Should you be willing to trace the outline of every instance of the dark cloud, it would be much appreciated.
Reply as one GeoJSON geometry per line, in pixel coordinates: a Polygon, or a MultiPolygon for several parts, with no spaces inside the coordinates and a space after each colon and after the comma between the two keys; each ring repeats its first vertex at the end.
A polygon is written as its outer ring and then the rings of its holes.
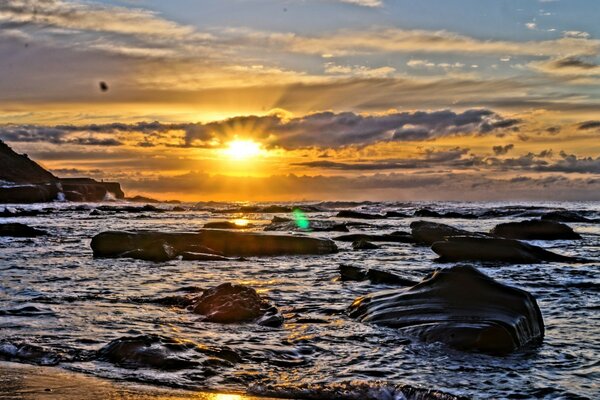
{"type": "Polygon", "coordinates": [[[117,145],[121,143],[114,140],[100,140],[66,139],[72,133],[103,134],[143,133],[147,139],[139,145],[149,147],[155,145],[170,132],[177,131],[182,132],[180,144],[164,143],[169,146],[188,147],[217,147],[236,136],[248,136],[261,141],[268,146],[291,149],[312,147],[337,148],[352,145],[362,146],[382,141],[416,141],[432,139],[440,137],[467,134],[484,134],[509,128],[513,129],[521,121],[514,119],[506,119],[489,109],[472,109],[459,113],[448,110],[428,112],[421,111],[396,113],[380,115],[364,115],[351,112],[319,112],[296,118],[288,119],[280,115],[254,116],[240,116],[220,121],[205,123],[185,123],[165,124],[155,121],[130,124],[117,123],[107,124],[41,126],[29,125],[0,127],[0,137],[9,142],[47,142],[57,144],[65,143],[97,145],[117,145]]]}
{"type": "Polygon", "coordinates": [[[507,144],[509,145],[501,146],[493,146],[493,150],[495,155],[504,155],[514,148],[514,144],[507,144]]]}
{"type": "Polygon", "coordinates": [[[590,120],[592,121],[587,121],[579,124],[578,129],[581,130],[586,130],[600,128],[600,121],[598,120],[590,120]]]}
{"type": "Polygon", "coordinates": [[[585,61],[575,57],[566,57],[561,59],[555,60],[548,65],[556,69],[571,68],[586,70],[594,69],[599,67],[597,64],[585,61]]]}

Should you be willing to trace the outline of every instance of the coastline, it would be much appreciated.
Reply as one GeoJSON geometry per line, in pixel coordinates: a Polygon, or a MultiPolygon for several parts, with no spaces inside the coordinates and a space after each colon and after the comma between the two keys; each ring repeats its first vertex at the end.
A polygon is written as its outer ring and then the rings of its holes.
{"type": "Polygon", "coordinates": [[[80,373],[70,371],[57,367],[48,367],[0,361],[0,400],[35,400],[39,399],[56,400],[107,400],[206,400],[276,400],[272,398],[258,397],[239,394],[189,391],[179,389],[161,388],[129,382],[117,382],[80,373]]]}

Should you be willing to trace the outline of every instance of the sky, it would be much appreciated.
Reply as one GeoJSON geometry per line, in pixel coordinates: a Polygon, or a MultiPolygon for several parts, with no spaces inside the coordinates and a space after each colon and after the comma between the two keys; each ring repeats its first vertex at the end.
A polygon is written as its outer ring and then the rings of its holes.
{"type": "Polygon", "coordinates": [[[0,0],[0,139],[62,177],[89,176],[98,179],[119,181],[128,195],[144,195],[160,199],[258,201],[305,200],[600,200],[600,0],[123,0],[87,1],[53,0],[0,0]]]}

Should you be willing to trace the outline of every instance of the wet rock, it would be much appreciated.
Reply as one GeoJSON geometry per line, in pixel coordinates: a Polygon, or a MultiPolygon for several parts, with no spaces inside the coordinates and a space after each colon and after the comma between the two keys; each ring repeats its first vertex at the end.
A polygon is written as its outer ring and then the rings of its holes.
{"type": "Polygon", "coordinates": [[[153,212],[158,213],[166,211],[150,204],[145,205],[140,207],[136,206],[114,206],[104,205],[97,207],[97,210],[104,212],[121,213],[134,213],[153,212]]]}
{"type": "Polygon", "coordinates": [[[200,364],[185,357],[181,354],[191,347],[190,343],[180,342],[176,340],[155,335],[143,335],[141,336],[120,338],[112,341],[97,352],[97,359],[101,361],[106,361],[121,367],[134,369],[143,368],[148,368],[169,371],[195,368],[200,364]]]}
{"type": "Polygon", "coordinates": [[[243,225],[239,225],[229,221],[217,221],[213,222],[209,222],[203,225],[204,228],[213,229],[245,229],[253,227],[253,225],[251,224],[243,225]]]}
{"type": "Polygon", "coordinates": [[[374,220],[377,219],[384,219],[387,217],[386,216],[378,214],[372,214],[351,210],[340,210],[336,216],[336,217],[341,218],[364,219],[374,220]]]}
{"type": "Polygon", "coordinates": [[[437,241],[441,241],[448,237],[459,236],[481,236],[480,234],[474,233],[443,224],[427,221],[416,221],[409,224],[412,231],[412,235],[416,243],[430,245],[437,241]]]}
{"type": "Polygon", "coordinates": [[[512,222],[500,224],[493,228],[490,232],[493,235],[500,237],[512,239],[531,240],[568,240],[581,239],[580,235],[574,232],[572,228],[564,224],[553,221],[531,220],[526,221],[512,222]]]}
{"type": "Polygon", "coordinates": [[[465,261],[501,262],[510,263],[538,263],[546,261],[569,262],[586,262],[588,260],[560,255],[546,250],[540,247],[510,239],[486,238],[464,237],[450,237],[445,240],[434,243],[431,248],[436,253],[440,256],[439,260],[444,262],[465,261]]]}
{"type": "Polygon", "coordinates": [[[387,211],[385,215],[386,218],[408,218],[412,216],[410,215],[402,212],[392,211],[387,211]]]}
{"type": "Polygon", "coordinates": [[[438,270],[413,287],[401,290],[391,290],[375,293],[356,299],[349,309],[349,315],[363,322],[377,324],[399,329],[408,335],[417,337],[426,342],[441,342],[457,349],[495,354],[507,354],[528,344],[541,342],[544,334],[544,325],[540,310],[534,297],[527,292],[497,282],[471,266],[456,266],[450,268],[438,270]]]}
{"type": "Polygon", "coordinates": [[[409,280],[388,272],[372,269],[365,270],[359,267],[348,265],[340,265],[339,268],[341,279],[343,281],[363,281],[368,280],[374,284],[384,284],[406,286],[412,286],[416,284],[416,282],[409,280]]]}
{"type": "Polygon", "coordinates": [[[206,291],[202,295],[195,299],[193,303],[189,308],[193,312],[204,316],[203,321],[209,322],[228,323],[250,322],[255,321],[271,326],[279,326],[283,323],[283,319],[279,314],[276,308],[263,298],[252,288],[241,285],[234,285],[230,283],[225,283],[206,291]]]}
{"type": "Polygon", "coordinates": [[[232,261],[233,259],[214,254],[205,253],[189,252],[182,252],[181,254],[182,260],[191,261],[232,261]]]}
{"type": "Polygon", "coordinates": [[[307,227],[301,227],[294,221],[283,218],[280,220],[275,221],[275,219],[263,229],[266,231],[286,231],[317,232],[348,232],[349,230],[345,223],[338,223],[334,221],[310,220],[307,227]]]}
{"type": "Polygon", "coordinates": [[[40,236],[47,235],[47,232],[45,231],[30,227],[26,225],[18,223],[7,223],[3,224],[0,224],[0,237],[24,237],[28,238],[40,236]]]}
{"type": "Polygon", "coordinates": [[[371,234],[353,234],[337,236],[332,239],[336,241],[353,242],[363,240],[371,242],[386,242],[409,243],[414,243],[414,238],[407,232],[403,232],[399,231],[397,232],[393,232],[390,234],[375,235],[371,234]]]}
{"type": "Polygon", "coordinates": [[[203,230],[197,233],[132,232],[114,231],[103,232],[93,237],[91,245],[95,257],[121,257],[124,253],[138,249],[143,249],[158,242],[163,242],[169,245],[174,249],[175,255],[188,251],[193,252],[208,252],[206,251],[198,251],[198,246],[209,249],[220,255],[228,257],[298,255],[319,254],[328,254],[337,252],[337,248],[332,240],[300,236],[266,234],[249,232],[237,232],[221,230],[203,230]]]}
{"type": "Polygon", "coordinates": [[[370,250],[379,249],[379,246],[376,245],[363,239],[355,241],[352,244],[353,249],[356,250],[370,250]]]}
{"type": "Polygon", "coordinates": [[[9,361],[15,361],[40,365],[56,365],[60,363],[63,357],[60,354],[38,346],[24,343],[24,344],[15,343],[17,344],[6,341],[0,342],[0,358],[9,361]]]}
{"type": "Polygon", "coordinates": [[[122,258],[130,258],[148,261],[159,262],[165,262],[174,259],[177,255],[173,247],[165,241],[158,240],[156,241],[147,243],[145,246],[124,252],[118,256],[122,258]]]}
{"type": "Polygon", "coordinates": [[[596,223],[600,222],[600,219],[594,219],[588,218],[577,212],[570,211],[564,210],[559,211],[555,211],[549,212],[541,216],[541,219],[547,221],[565,222],[584,223],[596,223]]]}

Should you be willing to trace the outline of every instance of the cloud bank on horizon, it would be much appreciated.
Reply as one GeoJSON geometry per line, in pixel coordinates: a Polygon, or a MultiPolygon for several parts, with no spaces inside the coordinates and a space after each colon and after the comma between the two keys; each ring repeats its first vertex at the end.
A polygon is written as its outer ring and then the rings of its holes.
{"type": "Polygon", "coordinates": [[[182,2],[120,1],[17,0],[0,4],[0,139],[39,160],[58,173],[120,179],[129,190],[165,198],[185,193],[188,199],[351,198],[436,198],[441,199],[526,198],[567,199],[600,199],[600,25],[600,3],[594,0],[508,2],[436,1],[324,0],[290,1],[266,0],[182,2]],[[262,151],[252,160],[227,160],[223,152],[231,140],[254,140],[262,151]],[[285,190],[300,184],[305,191],[285,190]]]}

